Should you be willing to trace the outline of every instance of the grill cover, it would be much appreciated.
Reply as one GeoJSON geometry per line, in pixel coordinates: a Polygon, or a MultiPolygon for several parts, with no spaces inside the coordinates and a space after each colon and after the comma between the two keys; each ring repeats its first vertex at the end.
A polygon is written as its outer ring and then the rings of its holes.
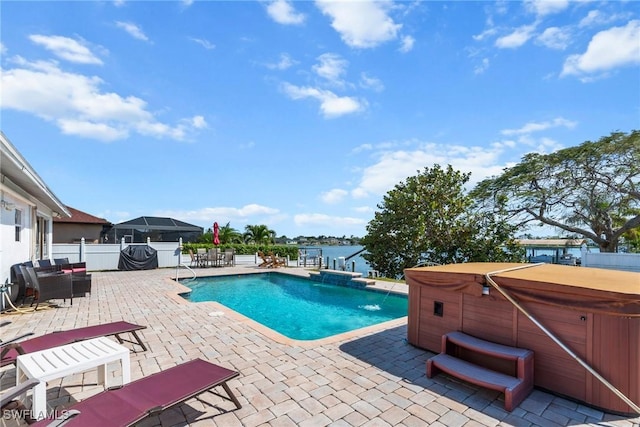
{"type": "Polygon", "coordinates": [[[149,246],[147,245],[130,245],[121,251],[118,265],[118,269],[127,271],[134,270],[146,270],[158,268],[158,264],[157,251],[149,246]]]}

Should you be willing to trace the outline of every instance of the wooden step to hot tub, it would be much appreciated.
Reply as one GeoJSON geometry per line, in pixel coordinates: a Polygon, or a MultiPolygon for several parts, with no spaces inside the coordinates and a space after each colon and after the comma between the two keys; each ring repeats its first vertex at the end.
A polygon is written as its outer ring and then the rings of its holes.
{"type": "Polygon", "coordinates": [[[460,379],[479,386],[499,391],[505,393],[505,409],[510,412],[523,401],[533,389],[533,354],[531,350],[507,346],[487,341],[459,332],[451,332],[443,336],[441,353],[427,360],[427,377],[431,378],[440,372],[444,372],[460,379]],[[496,371],[496,366],[505,366],[505,372],[496,371]]]}

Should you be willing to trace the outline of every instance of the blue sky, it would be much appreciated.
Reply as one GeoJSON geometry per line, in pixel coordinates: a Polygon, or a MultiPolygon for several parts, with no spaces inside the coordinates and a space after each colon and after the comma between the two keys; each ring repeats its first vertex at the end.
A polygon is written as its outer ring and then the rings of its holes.
{"type": "Polygon", "coordinates": [[[168,216],[208,228],[215,221],[243,231],[246,224],[265,224],[282,236],[314,235],[361,236],[387,190],[435,163],[473,173],[469,186],[502,170],[530,152],[547,153],[617,132],[640,128],[640,9],[634,1],[456,1],[276,1],[134,1],[38,2],[2,1],[1,7],[1,129],[65,204],[116,223],[141,216],[168,216]]]}

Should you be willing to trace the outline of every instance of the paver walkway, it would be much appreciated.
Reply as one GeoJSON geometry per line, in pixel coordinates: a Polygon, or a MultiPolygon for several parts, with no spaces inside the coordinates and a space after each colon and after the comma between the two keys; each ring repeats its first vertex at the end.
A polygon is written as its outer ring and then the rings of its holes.
{"type": "MultiPolygon", "coordinates": [[[[413,347],[406,342],[405,321],[388,324],[384,327],[314,344],[303,345],[273,338],[273,334],[263,328],[253,328],[251,323],[215,303],[190,304],[175,295],[180,288],[170,279],[177,274],[172,268],[147,271],[93,273],[93,291],[90,297],[74,299],[73,307],[63,303],[57,308],[20,315],[3,314],[0,320],[13,322],[1,330],[3,339],[33,330],[38,335],[47,332],[120,320],[147,325],[142,334],[150,350],[131,354],[131,376],[133,380],[197,357],[239,371],[241,375],[228,383],[244,407],[235,411],[233,404],[211,394],[204,394],[158,416],[145,420],[142,426],[319,426],[536,426],[640,426],[640,418],[622,417],[606,413],[536,390],[512,413],[504,412],[502,396],[494,392],[467,385],[443,375],[428,380],[425,374],[425,363],[432,353],[413,347]]],[[[97,393],[95,373],[85,373],[48,383],[49,403],[59,410],[72,403],[97,393]]],[[[196,269],[199,275],[255,272],[254,266],[216,269],[196,269]]],[[[15,368],[0,368],[0,385],[2,389],[15,384],[15,368]]],[[[16,420],[3,420],[4,425],[20,425],[16,420]]],[[[110,374],[119,376],[115,365],[110,374]]],[[[183,269],[179,274],[185,278],[189,274],[183,269]]],[[[286,269],[304,273],[301,269],[286,269]]]]}

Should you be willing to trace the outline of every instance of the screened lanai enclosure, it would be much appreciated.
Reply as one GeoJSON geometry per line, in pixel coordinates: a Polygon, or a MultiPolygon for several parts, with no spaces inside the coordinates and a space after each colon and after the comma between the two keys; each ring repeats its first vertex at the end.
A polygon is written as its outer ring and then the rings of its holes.
{"type": "Polygon", "coordinates": [[[143,216],[132,220],[116,224],[109,229],[105,235],[104,241],[110,243],[115,243],[120,242],[124,237],[125,243],[144,243],[149,239],[152,241],[177,242],[181,238],[184,243],[191,242],[195,242],[203,233],[204,228],[171,218],[143,216]]]}

